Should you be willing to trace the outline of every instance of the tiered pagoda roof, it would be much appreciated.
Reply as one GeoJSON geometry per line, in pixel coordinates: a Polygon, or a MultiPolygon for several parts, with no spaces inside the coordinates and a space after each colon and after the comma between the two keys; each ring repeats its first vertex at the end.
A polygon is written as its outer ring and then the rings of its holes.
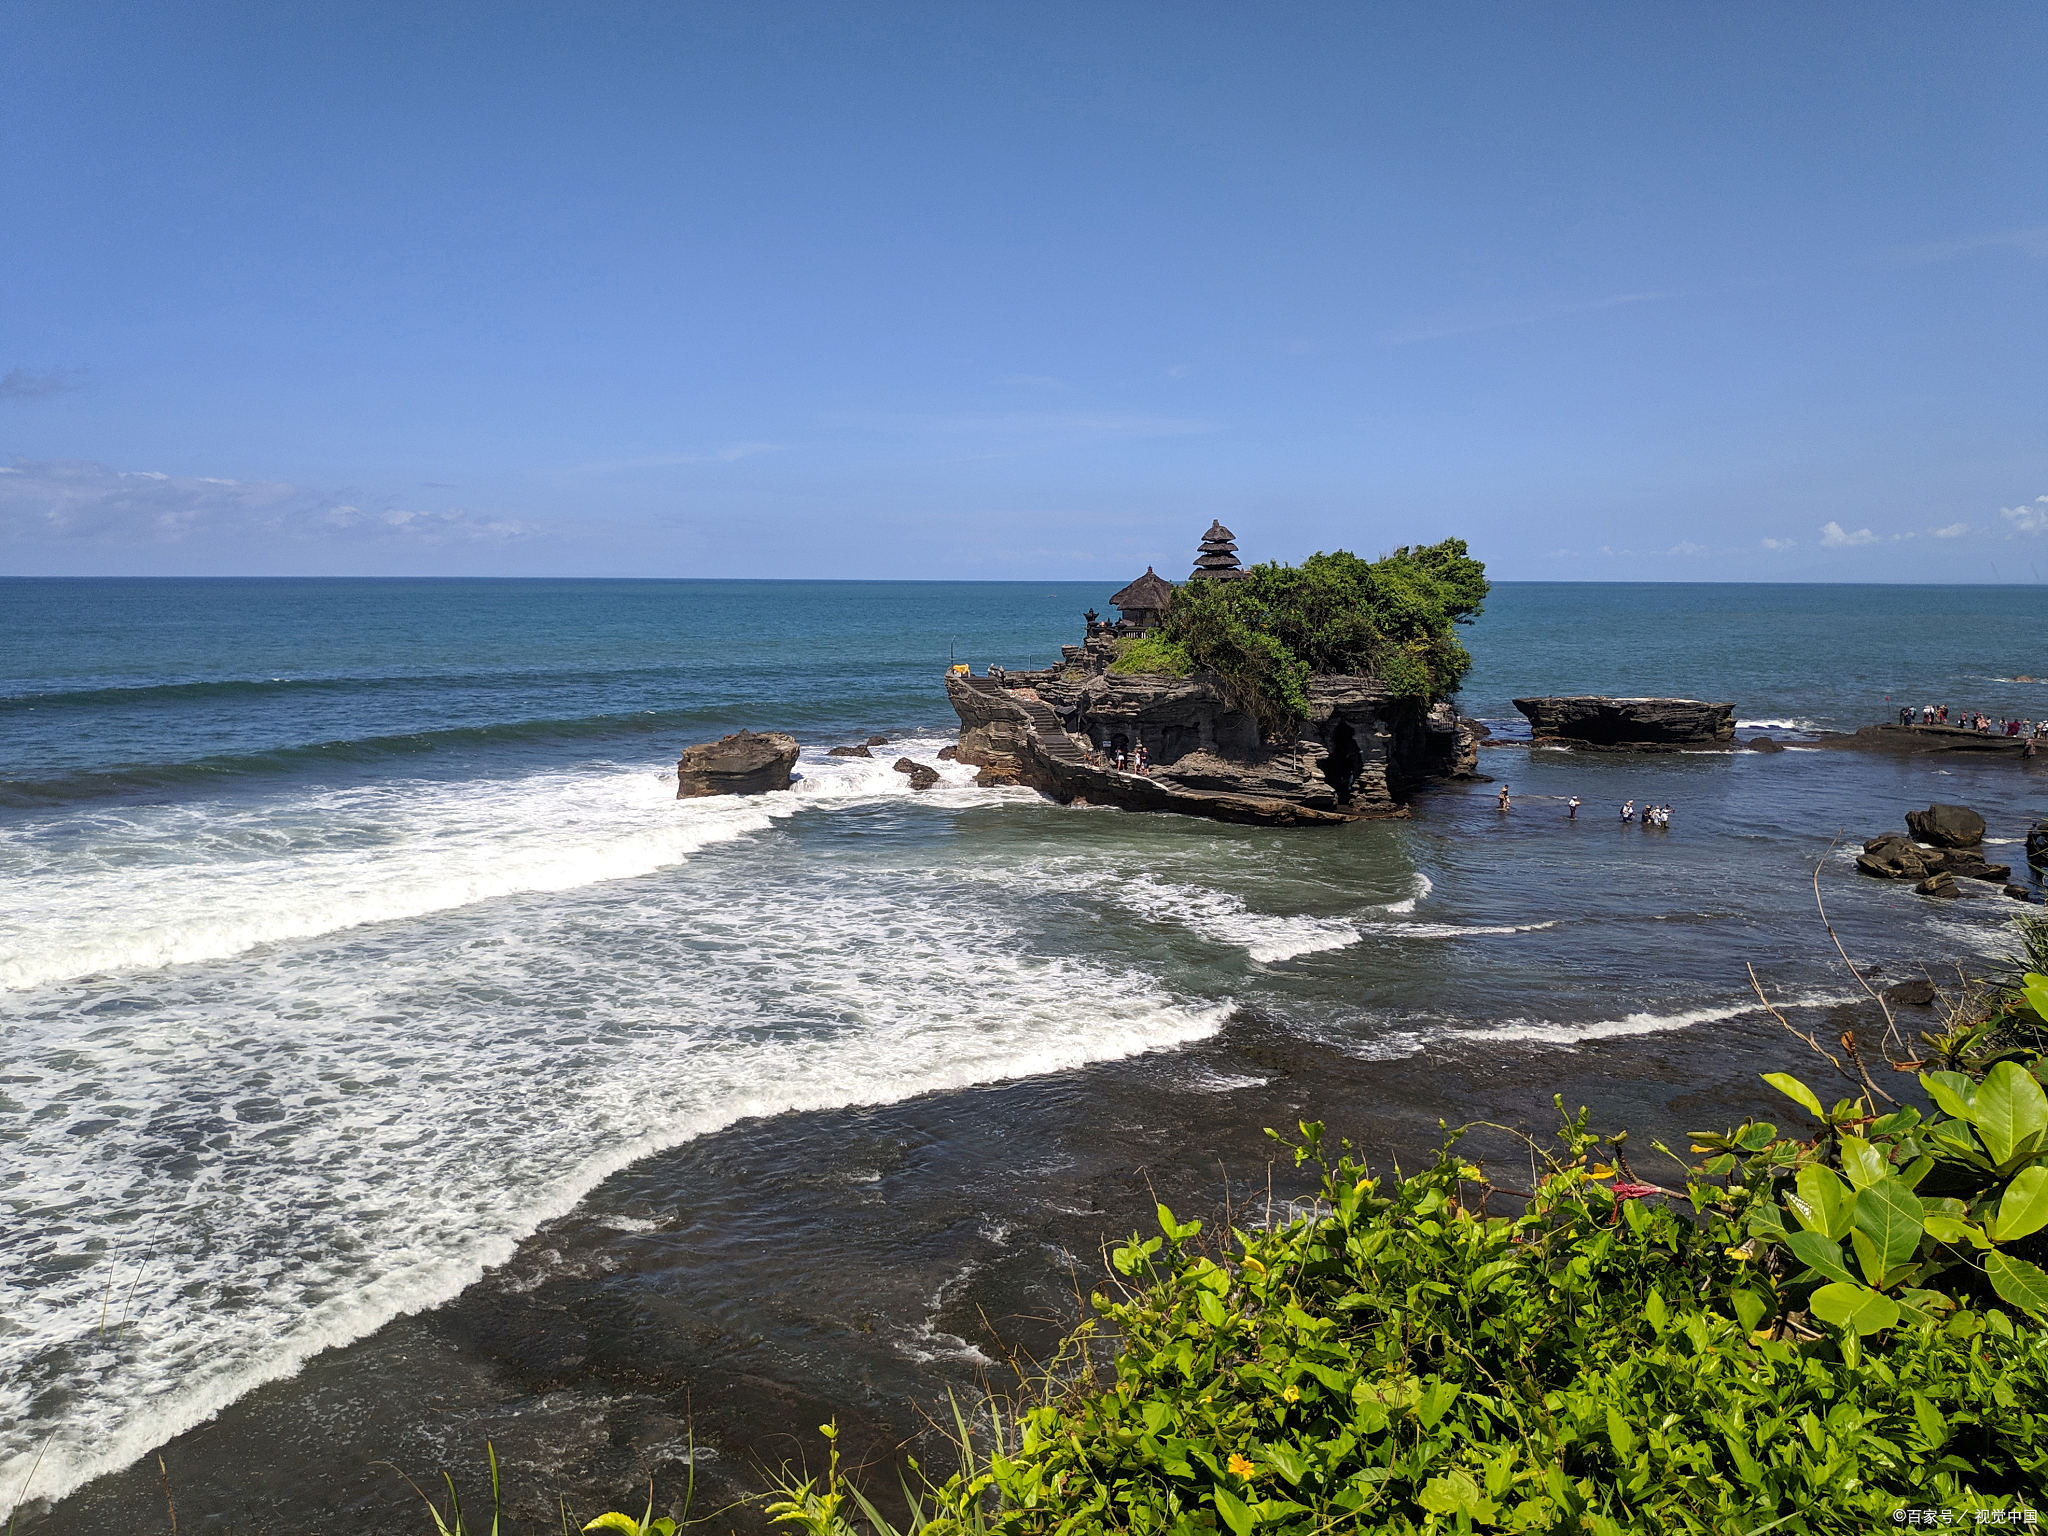
{"type": "Polygon", "coordinates": [[[1211,527],[1202,539],[1192,578],[1237,579],[1245,575],[1237,553],[1234,535],[1217,520],[1213,520],[1211,527]]]}
{"type": "Polygon", "coordinates": [[[1135,610],[1152,610],[1163,611],[1170,603],[1173,589],[1171,584],[1156,575],[1152,567],[1148,566],[1146,573],[1112,596],[1110,602],[1121,610],[1128,612],[1135,610]]]}

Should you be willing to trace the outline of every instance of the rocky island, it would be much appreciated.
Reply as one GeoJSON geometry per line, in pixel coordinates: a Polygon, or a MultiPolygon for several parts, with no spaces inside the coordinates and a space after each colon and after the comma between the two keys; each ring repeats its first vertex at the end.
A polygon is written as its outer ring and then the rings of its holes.
{"type": "Polygon", "coordinates": [[[960,721],[958,760],[982,767],[979,783],[1028,785],[1058,800],[1271,825],[1323,825],[1405,815],[1408,795],[1431,779],[1476,778],[1477,725],[1460,717],[1448,697],[1471,662],[1450,627],[1475,615],[1486,589],[1482,568],[1456,539],[1368,563],[1344,552],[1313,556],[1299,569],[1273,565],[1242,569],[1231,532],[1217,523],[1207,533],[1190,579],[1178,588],[1149,570],[1111,599],[1121,618],[1104,623],[1090,610],[1085,642],[1064,646],[1060,665],[1026,672],[949,673],[946,690],[960,721]],[[1144,772],[1118,768],[1143,749],[1144,772]]]}
{"type": "Polygon", "coordinates": [[[1530,722],[1533,744],[1621,752],[1674,751],[1689,748],[1730,748],[1735,740],[1734,704],[1672,698],[1576,696],[1514,699],[1513,704],[1530,722]]]}

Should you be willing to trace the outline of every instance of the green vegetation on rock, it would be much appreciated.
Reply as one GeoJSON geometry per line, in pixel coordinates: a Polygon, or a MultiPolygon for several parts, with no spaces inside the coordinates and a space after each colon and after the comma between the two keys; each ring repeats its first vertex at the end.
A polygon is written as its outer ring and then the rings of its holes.
{"type": "MultiPolygon", "coordinates": [[[[965,1442],[962,1470],[911,1501],[913,1530],[1067,1536],[1114,1532],[1300,1536],[1334,1530],[1429,1531],[1847,1533],[1893,1525],[1901,1509],[1983,1513],[2037,1508],[2048,1483],[2048,1280],[2037,1264],[2048,1229],[2048,1103],[2038,1051],[2012,1048],[1986,1060],[1986,1019],[1938,1038],[1923,1082],[1937,1109],[1878,1112],[1869,1092],[1831,1105],[1788,1074],[1767,1077],[1811,1122],[1794,1134],[1758,1121],[1696,1138],[1674,1189],[1643,1183],[1628,1167],[1624,1135],[1595,1135],[1584,1110],[1566,1120],[1531,1191],[1512,1197],[1448,1141],[1431,1166],[1404,1178],[1377,1177],[1305,1123],[1294,1157],[1319,1171],[1317,1193],[1283,1223],[1233,1230],[1217,1243],[1161,1206],[1157,1237],[1134,1236],[1111,1256],[1123,1283],[1076,1336],[1067,1365],[980,1453],[965,1442]]],[[[2048,976],[2028,974],[1987,1012],[1990,1019],[2048,1016],[2048,976]]],[[[825,1487],[787,1487],[779,1516],[823,1536],[847,1533],[819,1517],[825,1487]]]]}
{"type": "Polygon", "coordinates": [[[1117,674],[1139,674],[1184,677],[1196,666],[1184,648],[1155,632],[1146,635],[1126,637],[1116,642],[1116,654],[1108,670],[1117,674]]]}
{"type": "MultiPolygon", "coordinates": [[[[1307,683],[1313,673],[1373,675],[1398,697],[1429,703],[1455,692],[1472,662],[1455,629],[1476,617],[1489,590],[1482,563],[1470,557],[1464,540],[1450,539],[1429,547],[1403,548],[1370,563],[1346,551],[1313,554],[1297,568],[1270,562],[1250,568],[1240,580],[1192,580],[1177,587],[1156,641],[1162,656],[1184,656],[1191,667],[1213,671],[1269,735],[1285,731],[1309,714],[1307,683]]],[[[1120,654],[1115,670],[1140,671],[1120,654]]]]}

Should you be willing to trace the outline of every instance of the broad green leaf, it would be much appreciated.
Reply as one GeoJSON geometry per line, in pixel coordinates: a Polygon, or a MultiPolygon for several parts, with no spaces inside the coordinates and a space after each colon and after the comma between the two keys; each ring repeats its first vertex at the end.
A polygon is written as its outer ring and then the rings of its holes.
{"type": "Polygon", "coordinates": [[[1922,1231],[1922,1210],[1919,1199],[1901,1179],[1886,1174],[1858,1191],[1855,1199],[1854,1220],[1856,1229],[1867,1236],[1882,1256],[1886,1269],[1906,1262],[1917,1249],[1922,1231]]]}
{"type": "Polygon", "coordinates": [[[622,1536],[641,1536],[641,1525],[631,1517],[619,1512],[613,1511],[599,1516],[582,1527],[583,1531],[613,1530],[620,1532],[622,1536]]]}
{"type": "Polygon", "coordinates": [[[1993,1234],[1999,1242],[2008,1242],[2027,1235],[2048,1224],[2048,1167],[2036,1165],[2022,1170],[2008,1186],[2000,1200],[1993,1234]]]}
{"type": "Polygon", "coordinates": [[[1754,1332],[1771,1312],[1772,1305],[1768,1297],[1757,1288],[1746,1287],[1733,1290],[1730,1298],[1745,1332],[1754,1332]]]}
{"type": "Polygon", "coordinates": [[[1860,1229],[1850,1232],[1850,1244],[1865,1278],[1872,1287],[1883,1288],[1888,1267],[1881,1251],[1871,1237],[1860,1229]]]}
{"type": "Polygon", "coordinates": [[[2027,1003],[2039,1017],[2048,1021],[2048,976],[2030,972],[2023,977],[2021,991],[2027,1003]]]}
{"type": "Polygon", "coordinates": [[[1795,1256],[1808,1266],[1831,1279],[1853,1286],[1859,1284],[1856,1277],[1845,1265],[1839,1245],[1816,1232],[1801,1230],[1787,1233],[1785,1239],[1795,1256]]]}
{"type": "Polygon", "coordinates": [[[1768,1073],[1762,1075],[1764,1081],[1802,1106],[1817,1120],[1825,1122],[1826,1117],[1817,1095],[1797,1079],[1786,1073],[1768,1073]]]}
{"type": "Polygon", "coordinates": [[[1236,1536],[1250,1536],[1257,1522],[1250,1510],[1234,1494],[1219,1485],[1213,1488],[1213,1497],[1219,1514],[1236,1536]]]}
{"type": "Polygon", "coordinates": [[[1624,1458],[1631,1454],[1636,1444],[1636,1436],[1631,1428],[1611,1404],[1606,1410],[1606,1419],[1609,1438],[1618,1456],[1624,1458]]]}
{"type": "Polygon", "coordinates": [[[1947,1440],[1949,1432],[1947,1423],[1940,1411],[1924,1396],[1916,1392],[1912,1396],[1913,1413],[1922,1438],[1930,1449],[1937,1449],[1947,1440]]]}
{"type": "Polygon", "coordinates": [[[1930,1214],[1923,1218],[1924,1229],[1940,1242],[1959,1246],[1966,1243],[1981,1247],[1987,1246],[1981,1230],[1965,1220],[1954,1216],[1930,1214]]]}
{"type": "Polygon", "coordinates": [[[1836,1242],[1846,1237],[1854,1223],[1854,1195],[1831,1170],[1816,1164],[1810,1164],[1799,1170],[1795,1183],[1800,1201],[1791,1208],[1803,1227],[1836,1242]]]}
{"type": "Polygon", "coordinates": [[[1970,1101],[1976,1089],[1970,1079],[1963,1074],[1948,1072],[1921,1073],[1921,1082],[1936,1106],[1952,1118],[1968,1121],[1972,1118],[1970,1101]]]}
{"type": "Polygon", "coordinates": [[[1860,1191],[1890,1172],[1889,1161],[1885,1154],[1860,1137],[1845,1135],[1840,1139],[1840,1158],[1843,1170],[1852,1186],[1860,1191]]]}
{"type": "Polygon", "coordinates": [[[1259,1446],[1259,1453],[1290,1483],[1298,1484],[1308,1469],[1308,1463],[1299,1451],[1287,1446],[1272,1444],[1259,1446]]]}
{"type": "Polygon", "coordinates": [[[1421,1394],[1415,1405],[1417,1416],[1425,1427],[1434,1427],[1458,1396],[1460,1389],[1456,1384],[1440,1380],[1431,1384],[1429,1388],[1421,1394]]]}
{"type": "Polygon", "coordinates": [[[2048,1132],[2048,1096],[2032,1075],[2012,1061],[2002,1061],[1992,1068],[1975,1094],[1972,1118],[1993,1161],[2004,1166],[2030,1139],[2037,1147],[2043,1134],[2048,1132]]]}
{"type": "Polygon", "coordinates": [[[1867,1287],[1836,1283],[1823,1286],[1814,1292],[1808,1304],[1812,1313],[1837,1327],[1863,1334],[1873,1333],[1896,1324],[1899,1316],[1898,1304],[1867,1287]]]}
{"type": "Polygon", "coordinates": [[[1464,1469],[1454,1469],[1448,1473],[1431,1478],[1418,1497],[1418,1502],[1427,1510],[1436,1514],[1450,1516],[1462,1515],[1476,1521],[1491,1522],[1497,1512],[1495,1506],[1482,1494],[1476,1481],[1464,1469]]]}
{"type": "Polygon", "coordinates": [[[1986,1259],[1986,1273],[1998,1295],[2009,1303],[2037,1315],[2048,1314],[2048,1275],[2035,1265],[1995,1250],[1986,1259]]]}

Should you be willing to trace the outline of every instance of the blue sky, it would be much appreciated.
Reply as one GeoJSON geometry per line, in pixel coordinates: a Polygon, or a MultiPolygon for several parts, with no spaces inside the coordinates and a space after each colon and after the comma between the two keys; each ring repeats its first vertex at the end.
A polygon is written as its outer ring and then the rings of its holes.
{"type": "Polygon", "coordinates": [[[1500,577],[1650,580],[2029,580],[2048,575],[2048,35],[2038,6],[997,4],[121,6],[16,2],[0,11],[0,571],[15,574],[533,574],[1124,579],[1149,562],[1178,577],[1212,516],[1257,560],[1464,536],[1500,577]]]}

